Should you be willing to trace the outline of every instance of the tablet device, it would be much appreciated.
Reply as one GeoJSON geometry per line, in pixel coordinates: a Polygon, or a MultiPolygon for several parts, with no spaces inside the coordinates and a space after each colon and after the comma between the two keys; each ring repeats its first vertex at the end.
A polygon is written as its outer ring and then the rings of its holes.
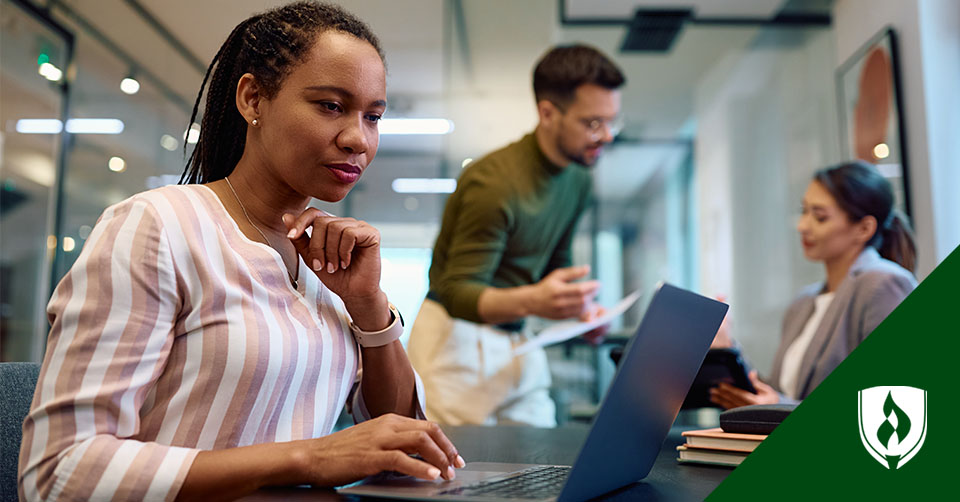
{"type": "Polygon", "coordinates": [[[683,408],[719,407],[710,401],[709,394],[709,389],[718,386],[722,381],[756,394],[756,390],[748,378],[749,369],[738,348],[718,348],[709,350],[690,390],[683,404],[683,408]]]}

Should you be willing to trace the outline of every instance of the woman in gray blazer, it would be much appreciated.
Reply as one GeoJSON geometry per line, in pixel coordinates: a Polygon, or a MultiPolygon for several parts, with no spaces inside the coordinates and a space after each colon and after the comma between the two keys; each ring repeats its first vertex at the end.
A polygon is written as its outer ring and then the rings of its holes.
{"type": "MultiPolygon", "coordinates": [[[[858,161],[820,170],[814,176],[804,196],[802,215],[797,225],[806,258],[825,264],[826,280],[804,288],[787,310],[783,323],[782,339],[774,361],[772,374],[765,384],[754,370],[749,376],[757,390],[755,394],[724,383],[711,390],[711,401],[727,409],[744,405],[798,402],[804,398],[840,364],[896,307],[917,285],[913,272],[916,252],[912,234],[904,217],[893,207],[894,197],[890,183],[870,164],[858,161]]],[[[731,346],[731,342],[722,326],[713,347],[731,346]]]]}

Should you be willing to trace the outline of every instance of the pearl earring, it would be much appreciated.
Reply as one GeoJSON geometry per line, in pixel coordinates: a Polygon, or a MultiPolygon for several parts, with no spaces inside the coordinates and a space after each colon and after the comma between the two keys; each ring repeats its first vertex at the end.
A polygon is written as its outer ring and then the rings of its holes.
{"type": "Polygon", "coordinates": [[[259,126],[259,120],[258,118],[254,118],[252,121],[252,125],[255,127],[259,126]]]}

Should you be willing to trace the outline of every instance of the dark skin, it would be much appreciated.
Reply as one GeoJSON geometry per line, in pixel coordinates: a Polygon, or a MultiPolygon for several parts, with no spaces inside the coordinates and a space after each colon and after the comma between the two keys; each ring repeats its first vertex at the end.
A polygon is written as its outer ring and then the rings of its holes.
{"type": "MultiPolygon", "coordinates": [[[[266,236],[266,243],[277,250],[291,274],[295,275],[301,258],[327,287],[341,298],[354,323],[364,331],[382,330],[393,321],[385,294],[380,288],[380,234],[373,226],[351,218],[339,218],[306,206],[313,197],[334,203],[347,195],[376,154],[379,137],[377,123],[385,108],[385,71],[379,55],[371,45],[348,34],[330,31],[320,34],[303,62],[291,70],[274,97],[265,97],[251,74],[244,75],[237,84],[236,106],[249,125],[243,155],[229,178],[237,198],[224,180],[208,184],[248,238],[264,243],[264,239],[244,215],[237,196],[252,221],[266,236]]],[[[454,469],[466,465],[454,446],[435,423],[414,419],[417,403],[414,372],[399,341],[380,347],[360,349],[363,374],[360,389],[369,412],[376,418],[321,438],[199,452],[178,495],[178,500],[231,500],[270,485],[339,486],[388,469],[427,480],[454,478],[454,469]]]]}

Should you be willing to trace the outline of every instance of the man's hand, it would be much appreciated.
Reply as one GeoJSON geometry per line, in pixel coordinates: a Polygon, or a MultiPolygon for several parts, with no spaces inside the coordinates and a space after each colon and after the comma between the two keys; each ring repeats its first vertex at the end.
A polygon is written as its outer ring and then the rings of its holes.
{"type": "Polygon", "coordinates": [[[529,313],[545,318],[557,320],[578,317],[584,314],[599,290],[600,282],[595,280],[574,283],[573,281],[587,276],[590,271],[589,265],[556,269],[534,285],[529,298],[529,313]]]}
{"type": "MultiPolygon", "coordinates": [[[[604,339],[610,328],[610,324],[606,323],[582,335],[584,339],[593,345],[599,345],[604,339]]],[[[580,322],[589,322],[605,315],[607,311],[603,306],[592,302],[580,317],[580,322]]]]}

